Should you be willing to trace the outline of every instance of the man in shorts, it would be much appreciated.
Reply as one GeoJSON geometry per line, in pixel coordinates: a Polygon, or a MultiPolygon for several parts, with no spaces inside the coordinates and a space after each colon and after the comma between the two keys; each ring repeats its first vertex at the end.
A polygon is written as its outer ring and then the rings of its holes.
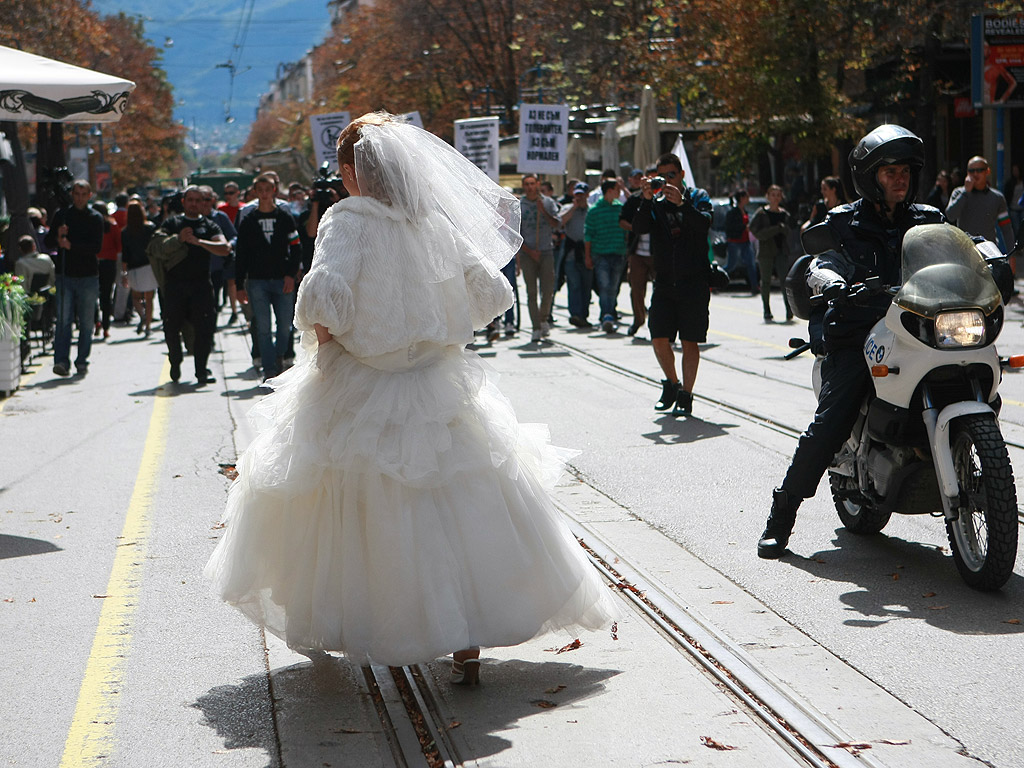
{"type": "Polygon", "coordinates": [[[632,222],[632,232],[637,235],[650,234],[650,245],[655,276],[648,325],[655,354],[664,374],[662,394],[654,409],[661,411],[672,409],[672,416],[689,415],[692,410],[692,394],[699,362],[699,343],[705,342],[709,320],[709,285],[708,234],[711,222],[712,205],[706,190],[686,187],[681,162],[676,155],[669,153],[658,158],[656,179],[663,183],[660,189],[652,188],[652,177],[642,181],[642,198],[632,222]],[[682,381],[676,373],[673,344],[678,335],[682,349],[682,381]]]}

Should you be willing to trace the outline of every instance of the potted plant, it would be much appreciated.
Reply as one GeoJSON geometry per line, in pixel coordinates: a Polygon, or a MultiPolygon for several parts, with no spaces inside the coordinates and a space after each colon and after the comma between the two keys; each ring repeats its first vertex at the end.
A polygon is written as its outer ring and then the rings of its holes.
{"type": "Polygon", "coordinates": [[[17,388],[21,373],[21,352],[20,341],[24,336],[28,319],[33,311],[23,286],[21,278],[10,273],[2,273],[0,277],[0,392],[8,394],[17,388]]]}

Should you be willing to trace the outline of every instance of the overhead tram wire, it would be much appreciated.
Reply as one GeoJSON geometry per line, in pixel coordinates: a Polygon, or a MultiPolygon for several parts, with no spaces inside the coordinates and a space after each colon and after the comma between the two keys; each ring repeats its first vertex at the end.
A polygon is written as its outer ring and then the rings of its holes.
{"type": "Polygon", "coordinates": [[[225,104],[225,122],[233,122],[231,112],[233,97],[233,89],[235,77],[239,72],[238,65],[240,61],[250,27],[255,6],[255,0],[244,0],[238,26],[232,46],[231,54],[226,64],[220,64],[216,67],[228,68],[229,72],[229,91],[228,98],[225,104]]]}

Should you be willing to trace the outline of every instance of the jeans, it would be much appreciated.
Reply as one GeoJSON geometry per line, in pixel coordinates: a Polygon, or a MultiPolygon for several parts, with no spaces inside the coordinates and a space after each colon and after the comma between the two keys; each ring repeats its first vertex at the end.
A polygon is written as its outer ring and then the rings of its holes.
{"type": "Polygon", "coordinates": [[[616,308],[624,261],[624,254],[604,254],[599,253],[591,255],[594,266],[594,277],[599,298],[600,314],[602,320],[616,317],[616,308]]]}
{"type": "Polygon", "coordinates": [[[281,372],[277,361],[288,357],[294,313],[295,292],[283,293],[284,279],[247,279],[246,289],[252,308],[262,368],[265,375],[271,376],[281,372]],[[271,329],[271,307],[276,320],[276,341],[271,329]]]}
{"type": "Polygon", "coordinates": [[[99,281],[99,297],[102,325],[104,331],[109,330],[113,313],[113,293],[117,276],[117,260],[98,259],[99,281]]]}
{"type": "MultiPolygon", "coordinates": [[[[514,257],[500,270],[506,278],[512,288],[517,303],[518,299],[516,268],[516,261],[514,257]]],[[[515,326],[516,320],[515,314],[516,310],[516,305],[514,304],[506,310],[504,317],[504,324],[515,326]]]]}
{"type": "Polygon", "coordinates": [[[555,281],[553,250],[545,250],[540,252],[540,259],[536,261],[524,252],[519,257],[520,268],[526,285],[528,307],[533,330],[539,330],[542,322],[546,321],[550,313],[553,299],[554,279],[555,281]],[[539,284],[540,301],[538,305],[538,285],[539,284]]]}
{"type": "Polygon", "coordinates": [[[745,266],[747,279],[750,290],[757,290],[759,285],[757,273],[757,264],[750,241],[743,242],[727,242],[727,259],[725,270],[730,273],[738,266],[745,266]]]}
{"type": "Polygon", "coordinates": [[[96,303],[99,292],[99,276],[81,277],[67,277],[58,275],[56,279],[57,297],[57,322],[54,341],[54,363],[70,367],[70,352],[73,321],[77,320],[79,330],[76,366],[80,368],[87,365],[92,343],[92,338],[96,315],[96,303]]]}
{"type": "Polygon", "coordinates": [[[565,251],[564,266],[568,297],[567,302],[570,317],[577,317],[584,322],[588,320],[590,301],[593,285],[593,269],[588,269],[585,264],[584,243],[565,238],[565,251]]]}

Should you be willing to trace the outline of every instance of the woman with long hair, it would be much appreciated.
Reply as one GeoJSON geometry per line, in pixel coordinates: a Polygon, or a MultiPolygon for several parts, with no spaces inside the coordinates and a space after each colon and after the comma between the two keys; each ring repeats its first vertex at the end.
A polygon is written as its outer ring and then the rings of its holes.
{"type": "Polygon", "coordinates": [[[146,249],[155,229],[155,225],[147,219],[145,210],[140,200],[131,200],[127,206],[126,226],[121,233],[123,275],[131,292],[133,304],[140,318],[136,333],[146,338],[150,336],[153,311],[153,297],[158,285],[146,253],[146,249]]]}

